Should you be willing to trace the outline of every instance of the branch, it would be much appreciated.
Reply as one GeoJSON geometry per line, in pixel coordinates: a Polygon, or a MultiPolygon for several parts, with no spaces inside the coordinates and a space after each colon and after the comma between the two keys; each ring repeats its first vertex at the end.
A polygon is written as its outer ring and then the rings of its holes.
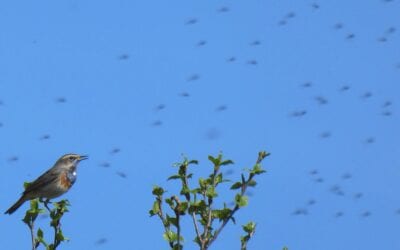
{"type": "Polygon", "coordinates": [[[171,199],[175,201],[176,205],[175,206],[174,211],[176,218],[177,238],[177,242],[178,248],[179,250],[181,249],[180,246],[180,214],[180,202],[177,196],[172,196],[172,198],[171,199]]]}
{"type": "MultiPolygon", "coordinates": [[[[212,222],[212,207],[213,199],[214,198],[210,197],[208,199],[208,213],[207,222],[205,226],[204,227],[204,231],[203,235],[204,239],[204,244],[203,248],[208,247],[205,245],[209,245],[210,244],[210,240],[212,237],[209,240],[208,236],[208,232],[211,226],[212,222]]],[[[212,186],[215,190],[216,187],[215,180],[215,178],[218,173],[218,171],[219,167],[214,167],[214,171],[212,177],[212,186]]]]}
{"type": "MultiPolygon", "coordinates": [[[[163,198],[157,197],[156,199],[159,205],[159,212],[157,213],[159,217],[163,224],[164,228],[166,234],[168,235],[168,233],[170,230],[170,228],[164,216],[162,208],[162,201],[161,199],[163,198]]],[[[173,242],[171,241],[169,241],[169,244],[172,249],[173,247],[173,242]]]]}
{"type": "MultiPolygon", "coordinates": [[[[236,204],[228,216],[223,222],[219,228],[215,231],[214,235],[210,240],[208,245],[211,245],[212,242],[216,240],[219,235],[228,222],[233,218],[233,216],[239,209],[240,208],[238,204],[236,204]]],[[[245,193],[248,187],[249,182],[252,181],[252,180],[255,175],[252,173],[250,173],[248,178],[244,183],[244,184],[241,189],[240,195],[243,196],[245,193]]],[[[263,157],[260,157],[260,154],[257,160],[257,164],[261,163],[263,157]]],[[[242,179],[244,179],[243,175],[242,174],[242,179]]]]}
{"type": "MultiPolygon", "coordinates": [[[[190,213],[190,214],[192,218],[195,229],[196,234],[202,246],[203,242],[203,238],[201,236],[197,222],[197,218],[196,217],[195,212],[190,213]]],[[[184,186],[185,186],[190,190],[189,188],[188,179],[186,172],[184,174],[183,181],[182,179],[184,186]]],[[[185,195],[186,200],[190,205],[190,195],[185,195]]]]}
{"type": "Polygon", "coordinates": [[[36,242],[34,232],[34,224],[32,220],[31,222],[29,222],[28,226],[30,230],[31,236],[32,246],[32,250],[36,250],[36,242]]]}

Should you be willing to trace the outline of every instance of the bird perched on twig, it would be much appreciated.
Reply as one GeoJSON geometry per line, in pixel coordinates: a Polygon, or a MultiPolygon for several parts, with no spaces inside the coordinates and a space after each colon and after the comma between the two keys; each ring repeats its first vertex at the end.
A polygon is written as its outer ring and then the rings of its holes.
{"type": "Polygon", "coordinates": [[[58,197],[67,192],[72,186],[76,180],[76,169],[79,162],[88,158],[88,157],[84,155],[72,154],[66,154],[57,160],[53,167],[39,177],[28,185],[19,200],[4,213],[7,214],[11,214],[17,210],[24,202],[32,199],[41,198],[45,198],[48,200],[58,197]]]}

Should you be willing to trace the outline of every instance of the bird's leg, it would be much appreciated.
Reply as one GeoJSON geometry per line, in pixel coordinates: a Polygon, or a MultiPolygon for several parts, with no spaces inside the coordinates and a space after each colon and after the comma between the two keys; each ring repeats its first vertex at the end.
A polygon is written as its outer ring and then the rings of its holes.
{"type": "Polygon", "coordinates": [[[47,199],[43,201],[42,198],[40,198],[46,208],[49,212],[50,214],[51,210],[48,205],[50,203],[50,199],[47,199]]]}

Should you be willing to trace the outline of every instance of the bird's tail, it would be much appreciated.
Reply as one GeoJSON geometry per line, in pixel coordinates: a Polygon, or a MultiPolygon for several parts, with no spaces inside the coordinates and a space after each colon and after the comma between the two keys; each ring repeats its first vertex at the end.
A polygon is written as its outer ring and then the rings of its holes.
{"type": "Polygon", "coordinates": [[[19,200],[6,211],[5,214],[11,214],[15,212],[26,200],[25,196],[22,196],[19,200]]]}

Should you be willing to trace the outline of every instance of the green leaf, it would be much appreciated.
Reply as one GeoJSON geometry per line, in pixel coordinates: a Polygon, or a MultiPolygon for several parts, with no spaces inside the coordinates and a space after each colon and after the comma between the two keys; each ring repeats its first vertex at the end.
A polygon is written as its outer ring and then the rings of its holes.
{"type": "Polygon", "coordinates": [[[166,219],[168,222],[176,227],[178,227],[178,221],[176,217],[170,217],[167,213],[166,218],[166,219]]]}
{"type": "Polygon", "coordinates": [[[189,164],[193,164],[198,165],[198,161],[196,160],[191,160],[187,163],[189,164]]]}
{"type": "Polygon", "coordinates": [[[174,175],[170,176],[167,180],[181,179],[181,176],[179,175],[174,175]]]}
{"type": "Polygon", "coordinates": [[[199,180],[199,185],[202,190],[203,190],[207,187],[208,183],[207,180],[200,177],[199,180]]]}
{"type": "Polygon", "coordinates": [[[250,170],[250,173],[256,175],[258,175],[266,172],[266,171],[262,169],[261,164],[258,163],[253,166],[253,169],[250,170]]]}
{"type": "Polygon", "coordinates": [[[149,212],[151,217],[152,216],[153,216],[159,213],[160,212],[160,208],[158,200],[157,202],[156,200],[153,204],[153,206],[151,210],[149,212]]]}
{"type": "Polygon", "coordinates": [[[207,190],[206,191],[206,196],[209,198],[213,198],[218,196],[218,194],[216,192],[214,187],[213,186],[209,186],[207,190]]]}
{"type": "Polygon", "coordinates": [[[174,205],[174,203],[172,199],[170,198],[166,198],[165,201],[169,206],[173,207],[174,205]]]}
{"type": "Polygon", "coordinates": [[[191,203],[189,207],[189,213],[193,213],[193,212],[197,214],[199,214],[204,211],[205,211],[206,207],[205,201],[203,200],[198,200],[200,201],[192,202],[191,203]]]}
{"type": "Polygon", "coordinates": [[[181,195],[185,195],[190,193],[190,189],[185,185],[184,185],[181,190],[180,193],[181,195]]]}
{"type": "Polygon", "coordinates": [[[242,183],[241,182],[237,182],[233,184],[230,188],[231,190],[235,190],[241,188],[242,187],[242,183]]]}
{"type": "Polygon", "coordinates": [[[201,194],[201,189],[199,188],[194,188],[196,189],[192,189],[190,192],[190,193],[195,194],[201,194]]]}
{"type": "Polygon", "coordinates": [[[224,160],[226,161],[222,161],[220,165],[222,166],[223,165],[228,165],[233,164],[235,163],[231,160],[224,160]]]}
{"type": "Polygon", "coordinates": [[[37,231],[37,236],[39,239],[43,238],[44,235],[42,230],[39,228],[37,231]]]}
{"type": "Polygon", "coordinates": [[[178,211],[179,211],[181,215],[185,214],[186,210],[187,210],[189,205],[188,202],[181,202],[178,207],[178,211]]]}
{"type": "Polygon", "coordinates": [[[231,213],[232,210],[228,208],[223,208],[225,209],[218,209],[212,210],[212,214],[214,218],[218,218],[220,220],[218,221],[223,221],[227,219],[231,213]]]}
{"type": "Polygon", "coordinates": [[[183,245],[179,244],[180,245],[176,244],[175,244],[172,249],[175,250],[182,250],[183,249],[183,245]]]}
{"type": "Polygon", "coordinates": [[[243,230],[247,233],[249,234],[254,233],[256,227],[256,223],[252,222],[251,222],[247,223],[248,224],[242,226],[243,230]]]}
{"type": "Polygon", "coordinates": [[[162,196],[165,192],[163,188],[158,186],[154,186],[153,189],[152,194],[158,196],[162,196]]]}
{"type": "Polygon", "coordinates": [[[256,181],[252,179],[253,180],[250,180],[247,184],[248,186],[253,187],[257,185],[257,182],[256,181]]]}
{"type": "Polygon", "coordinates": [[[222,156],[220,153],[217,158],[212,157],[214,156],[209,155],[208,158],[214,165],[215,166],[220,166],[221,164],[222,156]]]}
{"type": "Polygon", "coordinates": [[[247,206],[248,202],[248,197],[244,195],[237,194],[235,197],[235,201],[236,205],[239,205],[237,206],[242,207],[247,206]]]}
{"type": "Polygon", "coordinates": [[[174,232],[170,230],[166,231],[163,235],[163,237],[166,241],[171,242],[175,242],[177,239],[177,234],[174,232]]]}
{"type": "Polygon", "coordinates": [[[261,163],[264,159],[266,157],[270,155],[271,154],[265,151],[260,151],[258,155],[258,158],[257,163],[261,163]]]}
{"type": "Polygon", "coordinates": [[[218,174],[215,178],[215,184],[217,185],[223,181],[223,176],[221,172],[220,174],[218,174]]]}

